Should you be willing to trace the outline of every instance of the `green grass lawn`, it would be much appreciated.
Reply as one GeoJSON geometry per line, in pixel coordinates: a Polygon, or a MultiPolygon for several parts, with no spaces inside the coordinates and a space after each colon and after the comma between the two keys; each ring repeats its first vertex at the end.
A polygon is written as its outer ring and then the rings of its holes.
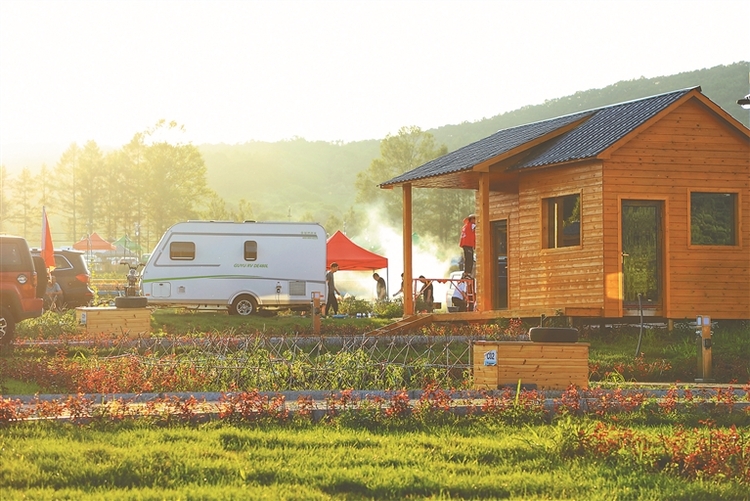
{"type": "MultiPolygon", "coordinates": [[[[130,422],[102,427],[30,423],[0,429],[0,498],[4,500],[29,499],[73,499],[77,500],[164,499],[343,499],[576,499],[599,500],[628,499],[658,500],[681,499],[748,499],[748,488],[733,480],[691,480],[639,464],[625,455],[603,459],[567,453],[566,445],[578,429],[568,421],[554,425],[517,427],[488,423],[468,427],[438,426],[417,430],[376,431],[332,425],[241,427],[216,422],[197,426],[182,425],[159,429],[130,422]]],[[[672,431],[664,428],[637,428],[636,432],[654,436],[672,431]]]]}
{"type": "MultiPolygon", "coordinates": [[[[746,482],[715,475],[691,477],[664,462],[668,446],[687,432],[706,437],[708,430],[665,424],[678,422],[661,419],[655,424],[612,422],[621,429],[594,430],[592,423],[583,418],[517,426],[479,419],[467,419],[449,424],[397,427],[358,426],[335,420],[329,424],[240,425],[221,420],[192,425],[184,424],[158,425],[149,419],[76,425],[68,423],[28,422],[0,426],[0,500],[228,499],[593,499],[701,499],[750,499],[746,482]],[[583,430],[598,441],[582,448],[579,433],[583,430]]],[[[644,332],[640,357],[634,356],[639,333],[637,326],[607,330],[585,329],[581,340],[591,344],[590,359],[602,373],[615,371],[623,381],[691,381],[696,367],[694,332],[682,325],[672,331],[650,327],[644,332]]],[[[297,336],[310,334],[310,319],[294,315],[235,317],[220,313],[157,310],[151,319],[156,337],[254,336],[261,334],[297,336]]],[[[744,324],[719,327],[714,334],[714,360],[719,380],[745,382],[750,379],[750,332],[744,324]]],[[[2,376],[4,368],[21,359],[20,370],[33,362],[46,364],[61,354],[38,348],[18,349],[0,359],[0,389],[7,395],[46,391],[32,382],[2,376]]],[[[22,338],[55,338],[75,328],[69,317],[46,315],[40,320],[29,321],[18,330],[22,338]]],[[[386,324],[388,319],[324,319],[324,336],[360,334],[386,324]]],[[[95,367],[125,358],[103,346],[62,350],[63,356],[95,367]]],[[[500,321],[495,327],[459,325],[457,333],[503,332],[508,327],[500,321]]],[[[740,442],[750,441],[750,428],[738,417],[740,442]]],[[[685,442],[688,453],[701,449],[691,442],[685,442]]],[[[446,333],[427,329],[422,335],[446,333]]],[[[172,350],[165,357],[181,356],[172,350]]]]}

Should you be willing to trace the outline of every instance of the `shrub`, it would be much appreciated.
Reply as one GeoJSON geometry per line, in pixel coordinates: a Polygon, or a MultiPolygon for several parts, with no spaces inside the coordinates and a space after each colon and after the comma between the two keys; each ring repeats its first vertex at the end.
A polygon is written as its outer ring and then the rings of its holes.
{"type": "Polygon", "coordinates": [[[375,303],[373,307],[373,313],[377,316],[383,318],[397,318],[403,316],[403,303],[399,300],[394,301],[388,301],[375,303]]]}
{"type": "Polygon", "coordinates": [[[354,296],[343,298],[339,305],[339,309],[340,313],[352,316],[357,316],[358,314],[367,316],[373,312],[372,304],[369,301],[361,299],[356,299],[354,296]]]}
{"type": "Polygon", "coordinates": [[[17,338],[34,339],[56,339],[76,335],[78,334],[78,325],[75,315],[75,310],[70,310],[60,313],[53,311],[45,311],[42,316],[30,319],[20,322],[17,326],[16,334],[17,338]]]}

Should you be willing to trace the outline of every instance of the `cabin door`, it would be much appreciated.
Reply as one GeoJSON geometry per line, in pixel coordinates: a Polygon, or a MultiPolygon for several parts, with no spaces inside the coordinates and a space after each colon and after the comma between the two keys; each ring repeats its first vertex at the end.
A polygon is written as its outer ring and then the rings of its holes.
{"type": "Polygon", "coordinates": [[[622,202],[622,237],[623,310],[625,316],[639,315],[640,310],[639,305],[643,307],[643,315],[656,316],[662,315],[663,285],[663,253],[662,202],[626,200],[622,202]]]}
{"type": "Polygon", "coordinates": [[[491,221],[491,227],[492,243],[491,250],[493,258],[493,278],[492,299],[493,309],[508,309],[508,270],[507,235],[507,220],[491,221]]]}

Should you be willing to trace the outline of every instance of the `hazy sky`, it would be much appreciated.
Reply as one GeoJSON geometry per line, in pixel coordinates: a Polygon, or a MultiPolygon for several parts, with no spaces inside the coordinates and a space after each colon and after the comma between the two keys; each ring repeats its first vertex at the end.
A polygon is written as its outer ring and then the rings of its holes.
{"type": "Polygon", "coordinates": [[[517,108],[623,80],[672,74],[750,59],[749,0],[731,0],[458,1],[422,0],[374,1],[158,1],[22,1],[0,0],[0,149],[10,151],[19,143],[81,144],[91,139],[103,146],[119,147],[163,117],[186,126],[181,140],[196,143],[238,143],[254,140],[274,141],[298,136],[310,140],[343,140],[380,139],[408,124],[427,128],[485,118],[517,108]]]}

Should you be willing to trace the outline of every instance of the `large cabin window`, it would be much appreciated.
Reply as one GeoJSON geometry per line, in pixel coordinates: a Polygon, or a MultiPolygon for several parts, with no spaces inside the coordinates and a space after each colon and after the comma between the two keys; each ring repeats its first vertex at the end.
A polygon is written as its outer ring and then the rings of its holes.
{"type": "Polygon", "coordinates": [[[195,260],[195,242],[182,242],[176,241],[174,242],[170,242],[170,259],[175,260],[195,260]]]}
{"type": "Polygon", "coordinates": [[[543,248],[557,248],[579,246],[581,242],[580,209],[580,194],[575,194],[543,199],[542,213],[543,223],[543,248]]]}
{"type": "Polygon", "coordinates": [[[690,225],[691,245],[738,246],[737,235],[737,193],[723,193],[691,192],[690,197],[690,225]]]}
{"type": "Polygon", "coordinates": [[[257,241],[244,241],[244,259],[247,261],[255,261],[257,258],[257,241]]]}

